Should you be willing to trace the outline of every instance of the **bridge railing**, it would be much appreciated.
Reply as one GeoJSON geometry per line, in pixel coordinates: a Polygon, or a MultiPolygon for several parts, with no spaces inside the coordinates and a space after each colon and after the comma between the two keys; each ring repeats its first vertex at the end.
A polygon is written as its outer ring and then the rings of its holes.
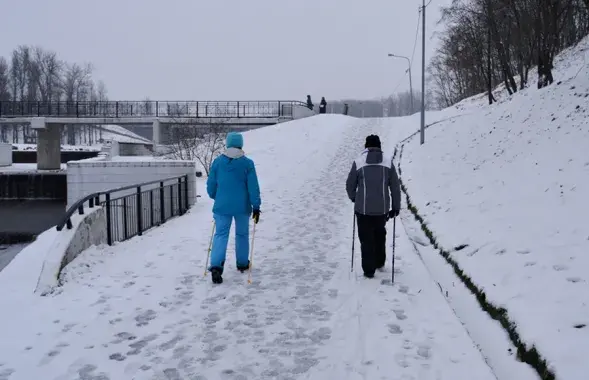
{"type": "Polygon", "coordinates": [[[92,101],[76,102],[0,101],[0,117],[6,118],[29,117],[42,117],[95,118],[123,118],[156,117],[185,118],[292,118],[294,107],[306,107],[305,103],[298,101],[92,101]]]}

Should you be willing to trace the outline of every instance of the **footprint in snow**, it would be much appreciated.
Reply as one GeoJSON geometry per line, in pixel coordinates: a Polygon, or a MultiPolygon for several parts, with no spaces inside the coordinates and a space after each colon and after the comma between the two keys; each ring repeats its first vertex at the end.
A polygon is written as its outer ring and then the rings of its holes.
{"type": "Polygon", "coordinates": [[[111,354],[109,357],[110,360],[120,361],[124,361],[126,358],[125,356],[119,353],[114,353],[116,354],[111,354]]]}
{"type": "Polygon", "coordinates": [[[395,324],[388,324],[387,327],[388,327],[388,331],[392,334],[400,334],[402,333],[402,329],[399,325],[395,324]]]}
{"type": "Polygon", "coordinates": [[[403,320],[407,319],[407,317],[404,312],[404,310],[396,309],[392,311],[394,312],[397,319],[399,320],[403,320]]]}
{"type": "Polygon", "coordinates": [[[577,277],[568,277],[567,280],[568,281],[572,283],[576,283],[584,281],[581,278],[577,277]]]}
{"type": "Polygon", "coordinates": [[[150,309],[140,314],[135,317],[135,321],[138,323],[136,325],[139,327],[148,325],[150,321],[156,318],[158,314],[154,311],[150,309]]]}
{"type": "Polygon", "coordinates": [[[124,341],[129,341],[137,339],[138,338],[134,335],[130,333],[126,332],[122,332],[114,335],[115,336],[115,340],[111,341],[112,344],[118,344],[124,341]]]}
{"type": "Polygon", "coordinates": [[[80,379],[91,379],[104,380],[108,380],[110,379],[105,373],[101,372],[97,374],[93,374],[97,369],[98,368],[94,365],[87,364],[78,370],[78,374],[80,379]]]}
{"type": "Polygon", "coordinates": [[[418,348],[417,353],[419,356],[425,359],[429,359],[431,355],[431,349],[430,347],[426,345],[423,345],[418,348]]]}

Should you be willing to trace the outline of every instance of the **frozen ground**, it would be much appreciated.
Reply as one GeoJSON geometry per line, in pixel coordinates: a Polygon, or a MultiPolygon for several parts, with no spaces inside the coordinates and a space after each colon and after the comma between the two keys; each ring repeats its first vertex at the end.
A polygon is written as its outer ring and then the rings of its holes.
{"type": "Polygon", "coordinates": [[[415,205],[443,247],[448,250],[461,245],[469,245],[465,249],[453,252],[452,256],[495,305],[506,307],[524,342],[536,345],[559,379],[572,380],[587,378],[589,363],[586,359],[589,348],[589,234],[587,219],[589,212],[589,72],[589,37],[579,45],[561,54],[555,62],[555,84],[541,90],[534,86],[492,106],[485,105],[485,98],[470,99],[453,108],[467,110],[460,117],[431,126],[426,135],[426,145],[420,147],[418,139],[411,140],[404,148],[402,164],[404,181],[415,205]]]}
{"type": "MultiPolygon", "coordinates": [[[[496,379],[415,252],[401,226],[397,225],[397,273],[394,287],[385,283],[390,277],[390,246],[387,272],[378,274],[376,279],[366,281],[360,274],[359,244],[356,240],[356,271],[350,273],[352,206],[345,196],[345,178],[355,156],[359,153],[369,130],[388,130],[387,151],[410,132],[410,128],[385,126],[379,119],[361,121],[339,116],[321,116],[246,133],[246,151],[257,163],[263,200],[262,217],[257,227],[253,267],[253,284],[247,285],[247,274],[236,272],[231,249],[223,285],[213,286],[203,272],[211,229],[210,201],[199,202],[189,214],[119,246],[91,248],[67,268],[61,293],[39,298],[20,291],[0,296],[0,380],[56,379],[200,379],[426,379],[479,380],[496,379]]],[[[392,223],[389,224],[389,247],[392,239],[392,223]]]]}

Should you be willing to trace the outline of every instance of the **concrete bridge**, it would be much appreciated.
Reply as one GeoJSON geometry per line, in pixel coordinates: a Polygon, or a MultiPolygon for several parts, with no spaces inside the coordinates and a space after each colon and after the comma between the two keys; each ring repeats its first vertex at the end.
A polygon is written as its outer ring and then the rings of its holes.
{"type": "Polygon", "coordinates": [[[315,113],[307,108],[306,103],[298,101],[105,101],[73,102],[1,101],[0,106],[0,124],[28,124],[37,131],[37,167],[41,170],[52,170],[60,168],[60,128],[65,125],[103,125],[107,124],[152,126],[153,130],[153,140],[155,144],[161,143],[161,127],[166,124],[177,125],[209,126],[213,124],[236,128],[248,129],[276,124],[285,121],[311,116],[315,113]]]}

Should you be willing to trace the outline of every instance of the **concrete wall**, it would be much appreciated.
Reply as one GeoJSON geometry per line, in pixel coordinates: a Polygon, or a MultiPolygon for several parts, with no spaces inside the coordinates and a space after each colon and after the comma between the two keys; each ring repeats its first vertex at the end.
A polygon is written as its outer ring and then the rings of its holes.
{"type": "Polygon", "coordinates": [[[123,143],[118,143],[119,149],[119,156],[142,156],[151,155],[152,153],[145,144],[123,143]]]}
{"type": "Polygon", "coordinates": [[[73,261],[82,251],[94,245],[107,244],[107,235],[106,212],[104,208],[97,208],[93,213],[90,209],[86,209],[86,213],[90,212],[89,214],[84,217],[78,225],[63,255],[60,266],[59,272],[67,265],[73,261]]]}
{"type": "Polygon", "coordinates": [[[0,167],[5,166],[10,166],[12,163],[12,144],[0,143],[0,167]]]}
{"type": "MultiPolygon", "coordinates": [[[[116,160],[108,161],[72,161],[67,164],[67,179],[68,207],[80,199],[92,193],[127,186],[188,174],[188,192],[189,204],[193,205],[196,201],[196,163],[192,161],[158,160],[147,157],[142,161],[139,157],[126,159],[119,156],[116,160]]],[[[160,186],[155,184],[144,188],[145,190],[160,186]]],[[[127,195],[121,192],[116,196],[127,195]]],[[[136,190],[129,190],[128,195],[136,190]]]]}
{"type": "Polygon", "coordinates": [[[28,248],[40,245],[35,249],[37,256],[40,249],[44,252],[44,258],[35,289],[35,293],[42,295],[50,294],[59,284],[60,275],[64,267],[72,262],[80,253],[93,245],[107,244],[106,225],[106,214],[104,209],[100,207],[85,208],[85,215],[74,214],[72,217],[72,229],[65,228],[61,231],[56,231],[55,227],[53,227],[43,233],[38,240],[32,243],[28,248]]]}
{"type": "Polygon", "coordinates": [[[112,140],[107,143],[103,145],[103,151],[107,153],[110,158],[121,156],[151,156],[153,153],[149,146],[145,144],[129,143],[120,142],[112,140]]]}
{"type": "Polygon", "coordinates": [[[112,140],[108,142],[108,144],[103,145],[103,150],[107,151],[109,157],[115,157],[120,156],[120,146],[118,142],[113,140],[112,140]]]}

